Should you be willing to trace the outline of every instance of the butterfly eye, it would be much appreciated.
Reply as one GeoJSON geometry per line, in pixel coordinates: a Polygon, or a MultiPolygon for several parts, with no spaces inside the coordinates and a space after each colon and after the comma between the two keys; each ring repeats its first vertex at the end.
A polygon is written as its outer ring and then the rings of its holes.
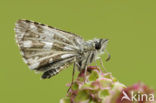
{"type": "Polygon", "coordinates": [[[98,41],[95,45],[95,49],[97,50],[101,49],[101,43],[99,42],[98,41]]]}

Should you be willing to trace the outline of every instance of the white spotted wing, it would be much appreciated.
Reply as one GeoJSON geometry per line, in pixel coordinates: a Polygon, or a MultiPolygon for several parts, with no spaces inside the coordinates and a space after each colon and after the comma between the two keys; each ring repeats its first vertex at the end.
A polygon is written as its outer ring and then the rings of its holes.
{"type": "Polygon", "coordinates": [[[51,72],[51,69],[54,69],[56,75],[56,73],[57,73],[64,68],[69,64],[72,63],[75,56],[78,55],[77,52],[79,49],[82,42],[84,42],[82,38],[72,33],[67,32],[42,24],[39,23],[26,20],[20,20],[18,21],[17,21],[15,29],[16,35],[16,41],[19,47],[24,60],[27,65],[28,63],[29,68],[34,70],[41,71],[47,73],[47,72],[51,72]]]}

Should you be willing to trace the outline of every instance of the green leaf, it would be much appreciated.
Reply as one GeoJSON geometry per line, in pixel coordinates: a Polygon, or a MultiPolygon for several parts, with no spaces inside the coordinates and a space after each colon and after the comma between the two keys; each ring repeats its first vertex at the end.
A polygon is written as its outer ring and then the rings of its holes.
{"type": "Polygon", "coordinates": [[[80,90],[75,98],[75,102],[78,103],[82,101],[84,101],[89,99],[89,96],[85,90],[82,90],[81,92],[80,90]]]}
{"type": "Polygon", "coordinates": [[[74,83],[71,88],[73,89],[71,90],[78,90],[79,85],[76,83],[74,83]]]}
{"type": "Polygon", "coordinates": [[[99,91],[99,97],[102,98],[103,98],[109,95],[109,90],[106,89],[104,90],[99,91]]]}
{"type": "Polygon", "coordinates": [[[106,78],[111,79],[112,77],[111,73],[109,73],[103,77],[106,78]]]}
{"type": "Polygon", "coordinates": [[[93,70],[89,76],[89,81],[94,81],[99,78],[99,75],[97,71],[93,70]]]}
{"type": "Polygon", "coordinates": [[[112,80],[108,79],[103,79],[99,80],[101,87],[105,88],[108,87],[112,87],[112,80]]]}

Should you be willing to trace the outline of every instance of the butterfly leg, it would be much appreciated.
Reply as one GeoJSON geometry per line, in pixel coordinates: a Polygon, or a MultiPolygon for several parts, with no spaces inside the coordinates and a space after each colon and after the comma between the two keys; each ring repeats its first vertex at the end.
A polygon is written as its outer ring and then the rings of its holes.
{"type": "Polygon", "coordinates": [[[86,78],[87,70],[87,66],[85,66],[84,75],[84,83],[86,83],[86,78]]]}
{"type": "Polygon", "coordinates": [[[100,63],[104,71],[105,73],[106,71],[106,70],[103,63],[102,58],[100,58],[100,63]]]}
{"type": "Polygon", "coordinates": [[[87,67],[89,63],[92,53],[90,52],[85,63],[84,70],[85,68],[84,73],[84,84],[86,81],[86,77],[87,71],[87,67]]]}
{"type": "MultiPolygon", "coordinates": [[[[103,64],[102,58],[100,58],[100,63],[102,67],[104,70],[104,72],[107,72],[103,64]]],[[[106,52],[108,56],[106,60],[107,61],[109,61],[111,57],[111,56],[106,49],[105,52],[106,52]]]]}
{"type": "Polygon", "coordinates": [[[74,63],[73,67],[72,80],[71,84],[67,92],[69,92],[69,91],[71,88],[73,84],[75,72],[75,69],[76,65],[75,67],[76,63],[74,63]]]}

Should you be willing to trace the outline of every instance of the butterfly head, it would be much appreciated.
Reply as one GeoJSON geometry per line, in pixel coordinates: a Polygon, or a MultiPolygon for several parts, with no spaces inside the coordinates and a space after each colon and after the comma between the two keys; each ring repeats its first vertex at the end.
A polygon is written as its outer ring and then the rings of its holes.
{"type": "Polygon", "coordinates": [[[96,49],[98,54],[103,54],[105,51],[108,55],[108,56],[106,60],[107,61],[109,61],[111,57],[109,53],[107,52],[106,48],[108,41],[108,39],[94,39],[95,47],[95,51],[96,49]]]}
{"type": "Polygon", "coordinates": [[[94,39],[95,47],[95,48],[99,53],[103,53],[107,45],[108,41],[108,39],[94,39]]]}

